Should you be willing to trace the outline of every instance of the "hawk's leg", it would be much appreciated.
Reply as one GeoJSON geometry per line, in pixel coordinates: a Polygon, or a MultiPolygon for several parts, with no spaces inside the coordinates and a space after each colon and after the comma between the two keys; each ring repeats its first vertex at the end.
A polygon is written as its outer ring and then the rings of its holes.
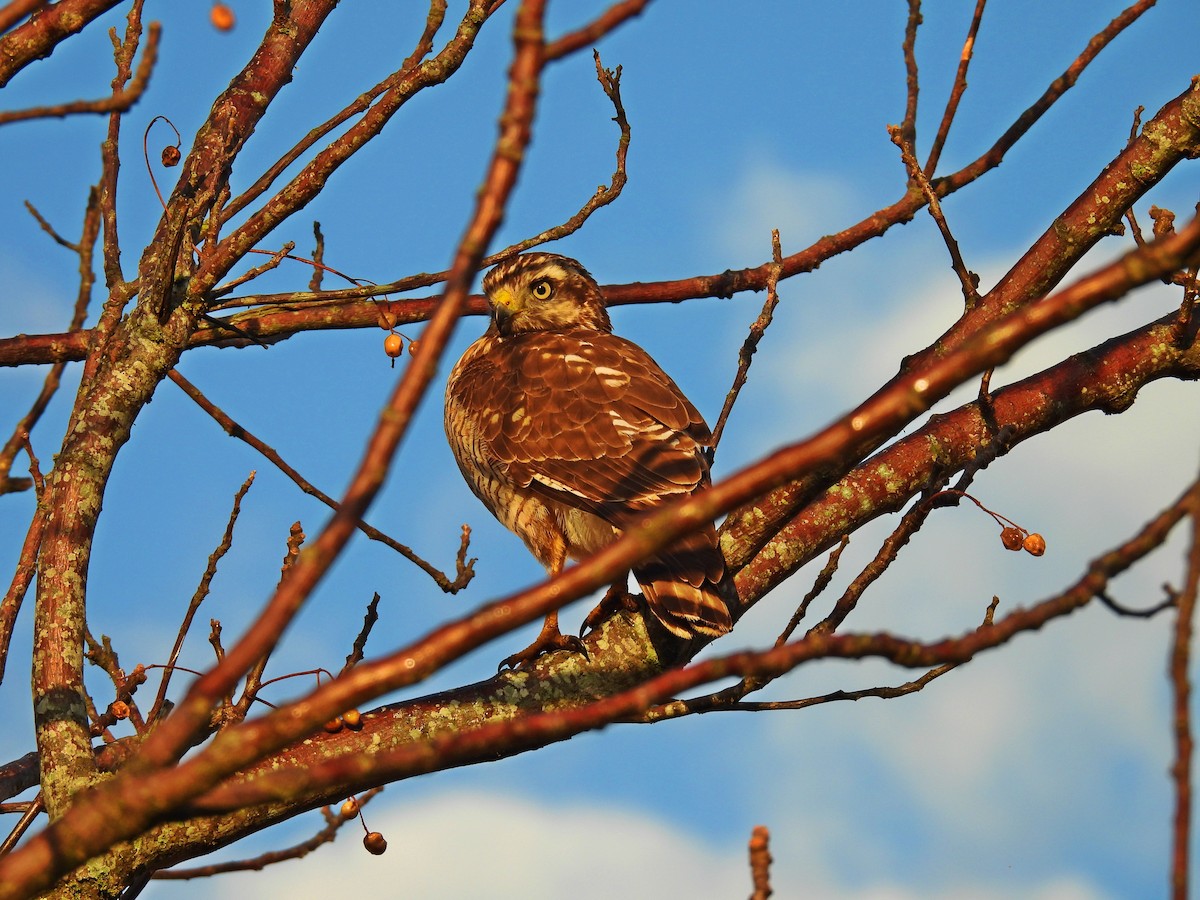
{"type": "Polygon", "coordinates": [[[620,612],[632,612],[638,609],[636,598],[627,591],[627,577],[614,583],[609,587],[601,601],[585,618],[580,629],[580,635],[597,628],[603,621],[620,612]]]}
{"type": "MultiPolygon", "coordinates": [[[[587,653],[581,640],[573,635],[562,635],[558,625],[558,613],[555,611],[547,615],[540,633],[530,645],[501,661],[499,669],[506,667],[516,669],[529,664],[545,653],[562,650],[587,653]]],[[[557,576],[561,571],[565,563],[566,545],[560,540],[552,540],[547,550],[549,561],[543,560],[551,577],[557,576]]]]}

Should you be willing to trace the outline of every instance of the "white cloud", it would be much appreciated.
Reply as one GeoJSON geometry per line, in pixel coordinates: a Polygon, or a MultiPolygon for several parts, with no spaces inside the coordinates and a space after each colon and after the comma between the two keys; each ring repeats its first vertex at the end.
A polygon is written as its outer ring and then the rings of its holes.
{"type": "MultiPolygon", "coordinates": [[[[576,804],[541,804],[503,793],[456,790],[388,810],[366,806],[368,823],[387,837],[388,850],[382,857],[370,857],[361,846],[358,828],[350,825],[332,847],[325,847],[303,860],[272,867],[265,872],[221,876],[217,882],[153,883],[147,897],[210,896],[218,886],[226,896],[337,896],[350,891],[357,900],[403,896],[435,900],[572,897],[576,900],[607,900],[614,897],[698,898],[747,896],[751,885],[745,845],[717,848],[657,817],[619,808],[576,804]]],[[[773,836],[773,884],[777,897],[802,896],[814,900],[940,900],[966,897],[995,900],[1017,896],[1039,900],[1101,900],[1105,895],[1082,881],[1066,875],[1020,886],[1020,894],[964,879],[944,887],[908,886],[879,880],[864,884],[837,883],[830,878],[818,856],[824,824],[810,818],[806,839],[785,844],[773,836]]]]}
{"type": "Polygon", "coordinates": [[[731,260],[731,265],[755,263],[770,259],[772,228],[780,231],[785,253],[791,248],[805,245],[827,231],[831,222],[848,221],[852,187],[840,178],[831,174],[795,170],[759,149],[743,160],[733,181],[726,185],[720,195],[710,200],[711,222],[711,239],[718,250],[716,258],[731,260]]]}

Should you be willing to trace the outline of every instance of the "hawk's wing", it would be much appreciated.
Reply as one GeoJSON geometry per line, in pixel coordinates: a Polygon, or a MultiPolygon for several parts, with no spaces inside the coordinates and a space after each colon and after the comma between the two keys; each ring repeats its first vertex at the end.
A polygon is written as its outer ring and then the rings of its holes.
{"type": "Polygon", "coordinates": [[[455,379],[456,401],[474,421],[474,434],[492,458],[489,462],[511,482],[575,507],[586,509],[617,525],[669,496],[690,493],[707,479],[707,468],[700,449],[711,441],[711,434],[697,410],[643,349],[609,332],[578,331],[537,332],[507,337],[489,335],[455,379]]]}

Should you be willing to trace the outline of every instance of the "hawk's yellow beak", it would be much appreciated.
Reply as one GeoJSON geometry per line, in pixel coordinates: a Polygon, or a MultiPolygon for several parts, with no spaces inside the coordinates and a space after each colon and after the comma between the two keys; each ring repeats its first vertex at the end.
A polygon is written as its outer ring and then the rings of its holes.
{"type": "Polygon", "coordinates": [[[506,288],[501,288],[491,295],[489,299],[496,312],[504,316],[510,316],[517,312],[520,306],[520,303],[516,295],[510,290],[506,288]]]}

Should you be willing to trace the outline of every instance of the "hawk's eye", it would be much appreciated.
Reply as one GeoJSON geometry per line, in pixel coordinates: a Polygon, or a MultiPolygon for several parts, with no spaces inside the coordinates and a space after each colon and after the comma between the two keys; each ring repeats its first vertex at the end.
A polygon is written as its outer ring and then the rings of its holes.
{"type": "Polygon", "coordinates": [[[547,279],[539,279],[531,283],[530,289],[532,296],[539,301],[543,301],[548,300],[554,293],[553,284],[547,279]]]}

